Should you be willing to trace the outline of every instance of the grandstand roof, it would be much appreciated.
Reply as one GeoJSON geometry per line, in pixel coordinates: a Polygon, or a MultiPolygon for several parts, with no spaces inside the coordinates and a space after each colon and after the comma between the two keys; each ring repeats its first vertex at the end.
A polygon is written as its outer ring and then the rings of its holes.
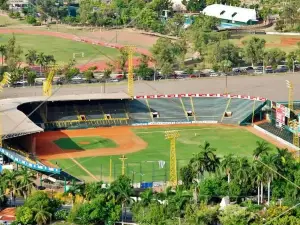
{"type": "Polygon", "coordinates": [[[129,99],[130,97],[125,93],[99,93],[97,94],[84,94],[62,95],[55,95],[50,97],[41,96],[17,98],[12,98],[4,99],[0,100],[0,114],[1,118],[0,122],[2,126],[2,131],[0,131],[3,139],[12,138],[10,137],[20,136],[28,134],[41,132],[44,130],[38,126],[34,123],[22,112],[17,109],[18,106],[24,103],[32,102],[55,101],[61,101],[84,100],[111,99],[129,99]]]}
{"type": "Polygon", "coordinates": [[[206,7],[203,11],[204,15],[212,16],[216,17],[220,19],[236,21],[246,23],[251,20],[252,21],[257,21],[257,18],[255,9],[244,8],[219,4],[214,4],[206,7]]]}

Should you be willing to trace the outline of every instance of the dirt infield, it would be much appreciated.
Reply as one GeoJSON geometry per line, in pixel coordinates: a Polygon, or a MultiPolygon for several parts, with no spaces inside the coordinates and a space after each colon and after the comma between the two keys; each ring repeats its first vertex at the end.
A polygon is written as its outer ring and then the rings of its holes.
{"type": "Polygon", "coordinates": [[[94,156],[115,155],[125,154],[135,152],[143,149],[147,147],[147,143],[138,137],[132,132],[130,127],[112,127],[108,128],[98,128],[94,129],[74,130],[55,131],[39,133],[34,135],[36,138],[36,153],[39,158],[43,160],[59,159],[68,158],[77,158],[94,156]],[[53,141],[62,138],[82,137],[85,136],[99,136],[113,140],[118,146],[117,148],[106,148],[96,149],[92,151],[86,151],[78,152],[78,150],[69,150],[66,152],[59,148],[53,141]]]}

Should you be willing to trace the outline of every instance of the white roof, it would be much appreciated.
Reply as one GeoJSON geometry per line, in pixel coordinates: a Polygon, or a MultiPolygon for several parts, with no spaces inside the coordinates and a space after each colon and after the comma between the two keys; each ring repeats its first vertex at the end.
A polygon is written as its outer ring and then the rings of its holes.
{"type": "Polygon", "coordinates": [[[126,93],[121,92],[117,93],[101,93],[85,94],[81,93],[69,95],[54,95],[50,97],[41,96],[29,97],[0,99],[0,119],[1,125],[0,134],[2,137],[2,139],[7,139],[14,136],[20,136],[33,133],[41,132],[44,130],[38,126],[27,117],[24,113],[17,109],[18,106],[24,103],[32,102],[55,101],[85,100],[111,99],[128,99],[130,98],[126,93]]]}
{"type": "Polygon", "coordinates": [[[204,14],[209,16],[213,16],[222,19],[226,20],[230,20],[247,23],[249,20],[256,21],[257,21],[256,13],[255,9],[244,8],[219,4],[214,4],[206,7],[203,11],[204,14]]]}

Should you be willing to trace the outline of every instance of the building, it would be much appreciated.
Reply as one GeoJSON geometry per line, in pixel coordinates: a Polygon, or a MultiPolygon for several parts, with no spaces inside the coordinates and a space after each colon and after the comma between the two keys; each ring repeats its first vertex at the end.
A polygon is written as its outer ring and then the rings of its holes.
{"type": "Polygon", "coordinates": [[[21,9],[28,6],[29,2],[28,0],[9,0],[8,2],[10,10],[11,9],[21,9]]]}
{"type": "Polygon", "coordinates": [[[243,25],[252,25],[258,23],[257,16],[255,9],[244,8],[238,7],[219,4],[208,5],[203,11],[203,14],[221,19],[221,22],[225,23],[243,25]]]}

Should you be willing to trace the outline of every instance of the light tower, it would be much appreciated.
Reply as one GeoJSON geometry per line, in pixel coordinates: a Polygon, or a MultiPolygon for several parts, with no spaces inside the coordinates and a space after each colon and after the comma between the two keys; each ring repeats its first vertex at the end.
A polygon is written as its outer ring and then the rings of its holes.
{"type": "MultiPolygon", "coordinates": [[[[1,82],[0,83],[0,92],[2,93],[5,86],[5,85],[9,85],[11,80],[11,74],[10,74],[6,72],[5,72],[3,76],[3,78],[1,82]]],[[[2,135],[3,133],[1,124],[0,127],[0,147],[2,147],[2,135]]],[[[0,122],[1,122],[1,118],[0,117],[0,122]]]]}
{"type": "Polygon", "coordinates": [[[170,182],[171,186],[175,187],[177,184],[177,167],[176,150],[176,137],[177,139],[180,135],[178,131],[172,130],[174,131],[166,131],[165,134],[165,138],[169,140],[170,140],[170,182]]]}
{"type": "Polygon", "coordinates": [[[126,160],[128,159],[124,156],[126,155],[121,155],[123,156],[119,158],[122,162],[122,175],[125,175],[125,160],[126,160]]]}
{"type": "Polygon", "coordinates": [[[51,96],[52,94],[52,85],[53,79],[55,75],[58,68],[59,68],[58,66],[54,66],[50,71],[48,75],[46,80],[43,83],[43,95],[47,96],[51,96]]]}
{"type": "Polygon", "coordinates": [[[299,150],[299,122],[296,121],[298,120],[293,120],[289,122],[290,127],[294,130],[293,135],[293,145],[297,147],[298,154],[298,158],[300,153],[299,150]]]}
{"type": "Polygon", "coordinates": [[[290,114],[288,118],[288,124],[290,124],[290,119],[291,111],[295,110],[294,109],[293,98],[293,86],[292,82],[291,82],[288,80],[286,80],[286,84],[288,89],[288,107],[290,111],[290,114]]]}
{"type": "Polygon", "coordinates": [[[129,96],[133,99],[134,95],[134,83],[133,72],[133,54],[135,50],[135,47],[133,46],[126,46],[126,48],[128,55],[128,78],[127,76],[128,82],[128,92],[129,96]]]}

